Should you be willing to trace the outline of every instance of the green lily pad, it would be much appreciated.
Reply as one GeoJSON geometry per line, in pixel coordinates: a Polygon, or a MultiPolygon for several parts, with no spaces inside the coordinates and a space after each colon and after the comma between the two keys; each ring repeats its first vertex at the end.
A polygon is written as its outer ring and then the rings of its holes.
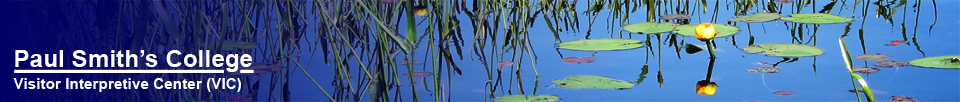
{"type": "Polygon", "coordinates": [[[735,18],[731,18],[727,19],[730,21],[737,22],[746,22],[750,23],[765,22],[774,20],[778,19],[782,17],[780,14],[776,13],[754,13],[756,14],[742,16],[738,16],[735,18]]]}
{"type": "Polygon", "coordinates": [[[752,68],[747,70],[747,72],[756,73],[762,72],[765,73],[776,73],[780,71],[780,69],[779,68],[767,67],[763,67],[759,68],[752,68]]]}
{"type": "Polygon", "coordinates": [[[956,69],[960,68],[960,61],[958,61],[960,57],[960,55],[947,55],[949,56],[944,56],[928,57],[917,59],[909,62],[911,65],[923,67],[934,68],[952,69],[956,69]]]}
{"type": "Polygon", "coordinates": [[[551,95],[543,95],[529,96],[529,97],[522,95],[510,95],[506,96],[496,97],[495,100],[497,102],[551,102],[555,101],[560,100],[560,97],[551,95]]]}
{"type": "Polygon", "coordinates": [[[890,58],[889,55],[885,54],[865,54],[861,55],[855,56],[856,59],[865,60],[885,60],[890,58]]]}
{"type": "Polygon", "coordinates": [[[834,23],[838,23],[851,22],[853,19],[825,13],[803,13],[799,14],[795,14],[789,15],[792,17],[782,17],[781,19],[793,22],[802,23],[823,24],[834,23]]]}
{"type": "Polygon", "coordinates": [[[660,33],[672,31],[675,27],[674,23],[668,22],[659,23],[655,22],[642,22],[640,23],[635,23],[624,26],[623,26],[625,30],[635,33],[649,34],[656,33],[660,33]]]}
{"type": "MultiPolygon", "coordinates": [[[[713,25],[715,29],[719,34],[714,37],[716,38],[728,36],[735,34],[741,30],[738,27],[730,25],[713,23],[713,25]]],[[[685,25],[677,26],[675,30],[673,31],[681,35],[688,36],[695,36],[695,29],[698,24],[687,24],[685,25]]]]}
{"type": "Polygon", "coordinates": [[[600,51],[621,50],[632,49],[642,47],[641,40],[623,39],[587,39],[583,40],[576,40],[572,41],[564,42],[559,45],[559,48],[574,50],[593,51],[600,51]]]}
{"type": "Polygon", "coordinates": [[[765,43],[759,45],[743,47],[742,50],[748,53],[757,53],[764,54],[768,56],[791,57],[815,56],[823,54],[823,49],[813,46],[796,44],[782,43],[765,43]]]}
{"type": "Polygon", "coordinates": [[[623,81],[601,76],[587,75],[576,75],[574,76],[570,76],[565,79],[556,79],[551,81],[558,86],[563,88],[574,89],[609,89],[622,90],[630,88],[636,85],[628,81],[623,81]]]}

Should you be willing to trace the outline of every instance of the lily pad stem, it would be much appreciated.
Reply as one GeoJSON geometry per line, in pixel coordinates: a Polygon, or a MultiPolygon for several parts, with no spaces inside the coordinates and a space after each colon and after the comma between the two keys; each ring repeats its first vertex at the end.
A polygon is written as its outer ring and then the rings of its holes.
{"type": "Polygon", "coordinates": [[[706,43],[707,48],[710,54],[710,58],[716,58],[714,52],[713,48],[714,50],[712,43],[711,45],[712,40],[707,40],[709,41],[705,41],[706,43]]]}

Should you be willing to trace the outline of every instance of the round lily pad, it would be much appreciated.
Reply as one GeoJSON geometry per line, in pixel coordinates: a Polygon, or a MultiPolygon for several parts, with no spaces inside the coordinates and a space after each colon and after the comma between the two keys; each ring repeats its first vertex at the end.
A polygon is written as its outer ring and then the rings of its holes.
{"type": "MultiPolygon", "coordinates": [[[[730,25],[713,23],[714,28],[719,34],[715,36],[715,38],[729,36],[735,34],[741,30],[738,27],[730,25]]],[[[698,24],[687,24],[685,25],[677,26],[675,30],[673,31],[681,35],[688,36],[695,36],[695,29],[698,24]]]]}
{"type": "Polygon", "coordinates": [[[735,17],[737,18],[731,18],[727,19],[730,21],[737,22],[746,22],[750,23],[765,22],[775,20],[781,18],[781,15],[777,13],[772,13],[767,12],[763,13],[756,13],[751,15],[739,16],[735,17]]]}
{"type": "Polygon", "coordinates": [[[866,74],[873,73],[880,71],[881,70],[877,68],[867,67],[856,67],[858,68],[853,68],[852,70],[853,72],[857,72],[866,74]]]}
{"type": "Polygon", "coordinates": [[[923,67],[934,68],[955,69],[956,69],[960,68],[960,55],[947,55],[949,56],[944,56],[928,57],[917,59],[909,62],[911,65],[923,67]]]}
{"type": "Polygon", "coordinates": [[[889,61],[884,61],[876,62],[875,65],[881,67],[886,67],[901,66],[901,67],[909,65],[909,63],[904,61],[897,61],[887,60],[889,61]]]}
{"type": "Polygon", "coordinates": [[[529,96],[519,95],[510,95],[506,96],[496,97],[495,100],[497,102],[553,102],[561,99],[560,98],[560,97],[552,95],[533,95],[529,96]]]}
{"type": "Polygon", "coordinates": [[[791,17],[782,17],[781,19],[793,22],[802,23],[823,24],[834,23],[838,23],[851,22],[853,19],[825,13],[803,13],[799,14],[793,14],[789,16],[791,17]]]}
{"type": "Polygon", "coordinates": [[[759,45],[743,47],[742,50],[748,53],[755,53],[764,54],[768,56],[791,57],[814,56],[823,54],[823,49],[813,46],[796,44],[782,43],[765,43],[759,45]]]}
{"type": "Polygon", "coordinates": [[[551,81],[556,85],[563,88],[574,89],[609,89],[622,90],[630,88],[636,85],[628,81],[623,81],[601,76],[587,75],[577,75],[573,76],[570,76],[565,79],[556,79],[551,81]]]}
{"type": "Polygon", "coordinates": [[[763,67],[759,68],[752,68],[747,70],[747,72],[756,73],[760,72],[767,73],[776,73],[780,71],[780,69],[779,68],[767,67],[763,67]]]}
{"type": "Polygon", "coordinates": [[[674,23],[668,22],[656,23],[658,22],[643,22],[641,23],[635,23],[624,26],[623,26],[625,30],[635,33],[649,34],[656,33],[660,33],[672,31],[675,27],[674,23]]]}
{"type": "Polygon", "coordinates": [[[861,55],[855,56],[856,59],[867,60],[885,60],[890,58],[889,55],[885,54],[865,54],[861,55]]]}
{"type": "Polygon", "coordinates": [[[572,41],[564,42],[559,45],[559,48],[574,50],[593,51],[600,51],[621,50],[632,49],[642,47],[641,40],[623,39],[587,39],[583,40],[576,40],[572,41]]]}

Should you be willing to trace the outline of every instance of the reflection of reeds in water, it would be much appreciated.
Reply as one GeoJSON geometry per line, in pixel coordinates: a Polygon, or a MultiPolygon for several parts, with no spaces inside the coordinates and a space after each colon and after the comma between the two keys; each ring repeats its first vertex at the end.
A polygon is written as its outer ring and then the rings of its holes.
{"type": "MultiPolygon", "coordinates": [[[[258,62],[290,65],[274,73],[255,76],[241,76],[247,86],[243,92],[184,90],[151,90],[146,92],[126,91],[116,94],[138,94],[128,100],[165,100],[176,101],[191,100],[208,101],[221,100],[222,95],[249,94],[256,100],[279,101],[290,101],[291,84],[300,84],[306,81],[290,80],[291,75],[305,74],[329,101],[373,101],[430,100],[419,96],[429,96],[436,101],[450,101],[452,76],[471,72],[462,72],[456,63],[465,58],[481,60],[487,76],[487,98],[510,94],[530,94],[523,84],[533,82],[532,94],[537,94],[539,84],[553,84],[548,82],[541,83],[536,67],[537,56],[529,39],[531,35],[545,33],[530,30],[537,21],[544,22],[557,43],[562,42],[561,33],[582,33],[580,15],[587,15],[587,28],[585,40],[591,37],[594,20],[606,18],[608,33],[611,38],[631,37],[635,34],[622,35],[621,25],[638,22],[672,22],[679,24],[710,22],[719,23],[717,14],[720,9],[732,7],[735,15],[744,15],[759,12],[779,12],[785,16],[807,10],[822,13],[841,12],[846,2],[832,2],[820,9],[808,5],[816,5],[817,1],[801,0],[791,4],[777,4],[772,1],[733,1],[731,5],[720,6],[719,2],[675,0],[611,1],[584,1],[587,5],[576,5],[577,0],[549,0],[533,2],[513,1],[410,1],[384,3],[378,0],[266,0],[261,1],[203,1],[151,2],[127,1],[109,2],[121,5],[113,17],[98,17],[96,22],[116,22],[111,24],[87,22],[82,26],[93,25],[90,30],[77,31],[101,34],[90,38],[98,44],[95,48],[142,49],[150,53],[158,53],[175,49],[183,51],[210,49],[219,52],[218,46],[200,46],[225,41],[241,41],[262,44],[255,49],[232,51],[222,53],[249,53],[257,56],[258,62]],[[309,68],[315,54],[323,54],[321,60],[335,68],[309,68]],[[667,14],[686,14],[692,17],[688,20],[662,20],[656,18],[667,14]],[[433,76],[418,78],[402,76],[402,72],[410,74],[417,71],[435,72],[433,76]],[[413,16],[411,7],[426,7],[426,16],[413,16]],[[403,64],[396,59],[406,59],[423,62],[421,69],[415,68],[415,64],[403,64]],[[628,19],[639,10],[647,21],[632,21],[628,19]],[[522,72],[532,70],[536,79],[524,80],[522,72]],[[331,71],[335,73],[329,76],[313,75],[308,72],[331,71]],[[332,78],[333,82],[318,82],[314,78],[332,78]],[[496,62],[515,62],[510,66],[499,66],[496,62]],[[464,30],[466,21],[473,30],[464,30]],[[599,13],[608,13],[608,17],[598,17],[599,13]],[[474,53],[469,57],[463,56],[463,52],[474,53]],[[458,19],[463,13],[470,19],[458,19]],[[834,6],[841,6],[840,10],[832,10],[834,6]],[[469,37],[472,33],[472,42],[467,44],[469,37]],[[427,90],[428,95],[421,94],[422,90],[427,90]],[[268,99],[256,99],[261,95],[268,99]]],[[[850,13],[861,18],[861,27],[871,4],[878,6],[876,11],[892,24],[897,9],[906,9],[911,3],[856,1],[850,13]]],[[[660,60],[660,45],[674,46],[678,60],[685,37],[674,34],[647,34],[647,60],[656,51],[660,60]],[[652,44],[657,45],[658,49],[653,51],[652,44]]],[[[784,22],[793,38],[790,42],[816,45],[819,25],[788,23],[784,22]]],[[[141,74],[139,78],[193,78],[226,77],[219,74],[141,74]]],[[[913,39],[907,39],[904,27],[904,41],[910,41],[922,53],[917,42],[915,24],[913,39]]],[[[102,76],[121,78],[130,76],[122,74],[102,74],[102,76]]],[[[860,27],[860,41],[865,53],[863,28],[860,27]]],[[[747,29],[750,34],[749,45],[753,45],[752,29],[748,23],[747,29]]],[[[852,23],[847,23],[843,36],[848,33],[852,23]]],[[[658,82],[662,82],[661,70],[658,70],[658,82]]],[[[734,47],[738,39],[733,39],[734,47]]]]}

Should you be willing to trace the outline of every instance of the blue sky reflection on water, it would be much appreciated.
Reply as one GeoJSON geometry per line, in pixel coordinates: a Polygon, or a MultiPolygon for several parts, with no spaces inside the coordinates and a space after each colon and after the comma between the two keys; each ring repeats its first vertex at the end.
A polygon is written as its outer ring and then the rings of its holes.
{"type": "MultiPolygon", "coordinates": [[[[679,53],[681,59],[678,59],[674,47],[648,45],[641,48],[628,50],[591,52],[560,49],[564,57],[580,57],[595,56],[597,60],[590,63],[576,64],[560,62],[561,57],[557,52],[553,35],[542,20],[536,20],[534,27],[530,28],[530,41],[538,58],[532,63],[526,54],[518,64],[525,70],[521,76],[526,94],[532,96],[536,76],[531,68],[534,63],[540,76],[537,95],[556,95],[562,97],[562,101],[774,101],[856,101],[856,95],[848,90],[852,88],[849,74],[845,70],[837,40],[844,31],[846,23],[818,25],[816,39],[807,43],[814,29],[815,24],[797,24],[803,27],[803,44],[821,47],[825,53],[815,57],[800,57],[797,62],[779,64],[781,72],[772,74],[746,73],[746,69],[764,67],[757,62],[776,63],[784,58],[745,53],[738,49],[746,46],[751,32],[756,39],[756,44],[769,43],[791,43],[790,29],[794,28],[794,23],[781,20],[762,23],[750,23],[751,29],[747,29],[746,23],[735,23],[742,30],[734,36],[715,39],[718,48],[716,66],[713,73],[714,82],[719,86],[715,95],[710,96],[695,94],[695,83],[704,79],[707,68],[709,54],[702,52],[694,54],[679,53]],[[550,80],[563,78],[574,75],[599,75],[627,81],[636,81],[641,71],[641,66],[649,64],[649,71],[644,81],[631,89],[622,90],[546,88],[551,84],[550,80]],[[787,90],[796,91],[795,95],[779,96],[771,93],[778,90],[787,90]],[[657,82],[657,68],[662,68],[664,80],[662,89],[657,82]],[[648,64],[645,59],[648,47],[654,48],[648,64]],[[657,50],[662,51],[662,58],[657,58],[657,50]]],[[[933,6],[926,0],[921,8],[919,21],[914,22],[917,15],[914,8],[907,5],[892,17],[894,22],[884,22],[884,18],[876,16],[875,5],[871,5],[865,17],[861,16],[861,9],[851,13],[852,3],[837,7],[830,13],[846,17],[855,16],[845,41],[853,56],[868,53],[880,53],[892,55],[890,60],[905,61],[926,57],[960,54],[960,36],[956,29],[960,27],[958,19],[958,1],[953,0],[938,1],[938,20],[932,30],[927,30],[933,22],[934,17],[933,6]],[[891,41],[904,39],[900,24],[905,22],[908,44],[897,46],[885,46],[891,41]],[[914,33],[918,43],[923,52],[918,51],[912,40],[914,33]],[[858,31],[863,26],[864,39],[858,38],[858,31]],[[862,41],[865,47],[859,46],[862,41]]],[[[881,68],[881,72],[865,75],[878,101],[890,100],[889,96],[911,96],[920,101],[960,101],[960,70],[924,68],[912,66],[898,68],[881,68]]],[[[488,79],[483,66],[469,47],[464,47],[464,60],[456,62],[463,71],[463,75],[454,75],[451,86],[453,101],[493,101],[485,96],[484,91],[490,91],[484,86],[488,79]]],[[[622,31],[625,39],[646,40],[646,34],[628,34],[618,26],[607,28],[609,10],[599,12],[597,20],[593,25],[591,39],[614,38],[622,31]]],[[[303,74],[292,74],[290,80],[305,83],[290,85],[301,90],[292,90],[292,98],[300,100],[327,100],[303,74]]],[[[324,58],[322,54],[315,54],[315,58],[307,63],[314,63],[305,67],[327,91],[331,91],[332,66],[324,64],[319,58],[324,58]]],[[[585,15],[580,15],[581,32],[560,31],[561,42],[584,39],[590,19],[585,15]]],[[[466,42],[465,46],[470,46],[473,29],[467,20],[467,15],[460,16],[466,42]]],[[[423,89],[423,78],[417,78],[417,88],[422,101],[433,101],[431,93],[423,89]]],[[[727,24],[727,19],[734,16],[731,10],[720,8],[717,23],[727,24]]],[[[412,100],[407,78],[400,81],[403,100],[412,100]]],[[[691,23],[709,22],[710,13],[704,14],[698,13],[691,14],[691,23]],[[705,19],[697,19],[700,15],[705,19]]],[[[644,22],[645,13],[641,9],[631,14],[629,23],[644,22]]],[[[877,61],[864,61],[854,59],[854,67],[871,66],[877,61]]],[[[802,13],[812,13],[811,7],[821,9],[827,3],[820,3],[803,8],[802,13]]],[[[504,82],[503,88],[512,89],[513,94],[517,94],[516,82],[510,83],[504,82]]],[[[683,37],[684,42],[699,45],[705,44],[692,37],[683,37]]],[[[415,59],[424,60],[422,55],[427,53],[425,48],[421,47],[415,59]]],[[[496,91],[493,96],[508,96],[505,89],[496,91]]],[[[510,67],[504,67],[504,79],[512,78],[508,76],[510,67]]],[[[784,8],[783,16],[789,16],[791,9],[784,8]]],[[[587,0],[581,2],[578,8],[586,8],[587,0]]],[[[418,71],[430,62],[415,66],[418,71]]],[[[506,53],[512,53],[512,50],[497,50],[506,53]]],[[[428,26],[422,25],[417,27],[422,30],[428,26]]],[[[501,57],[511,58],[510,54],[501,57]]],[[[750,10],[751,14],[758,10],[750,10]]],[[[302,64],[308,60],[301,60],[302,64]]]]}

